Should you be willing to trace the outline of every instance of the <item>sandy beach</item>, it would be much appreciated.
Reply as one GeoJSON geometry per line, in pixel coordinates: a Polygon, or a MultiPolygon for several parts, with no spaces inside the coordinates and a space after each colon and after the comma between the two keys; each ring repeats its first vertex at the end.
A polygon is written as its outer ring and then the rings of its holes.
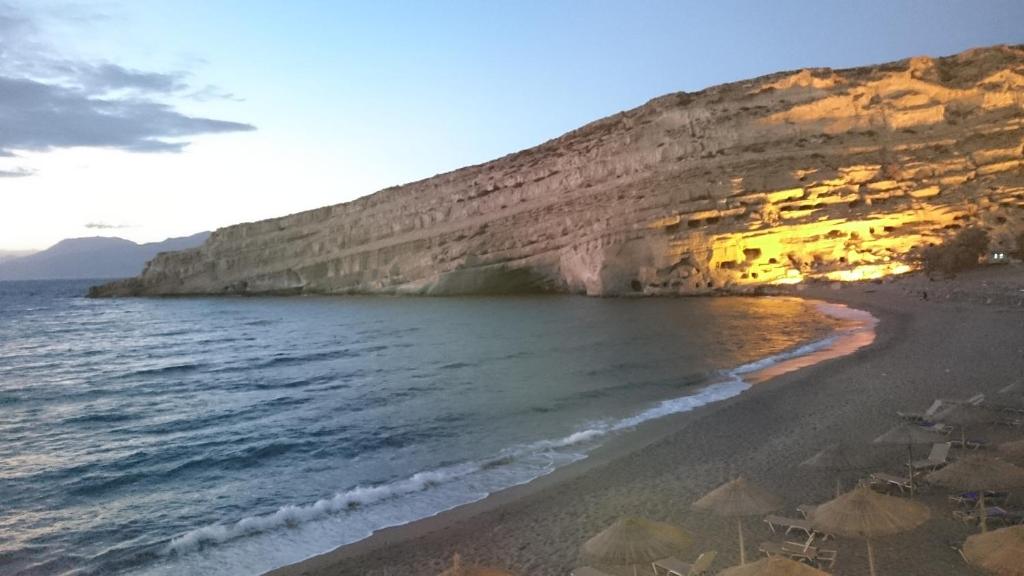
{"type": "MultiPolygon", "coordinates": [[[[779,495],[786,503],[780,514],[797,517],[796,506],[829,500],[835,488],[834,475],[797,467],[830,442],[845,441],[859,447],[871,466],[845,476],[847,486],[871,472],[900,473],[906,448],[874,446],[870,441],[898,422],[895,410],[923,410],[936,398],[965,398],[980,392],[995,398],[999,389],[1024,376],[1024,266],[1006,266],[977,271],[954,280],[932,282],[919,275],[878,283],[802,285],[792,293],[867,311],[879,319],[874,343],[853,353],[770,378],[737,397],[683,414],[663,418],[609,441],[584,460],[530,483],[415,523],[380,531],[368,539],[269,573],[277,576],[384,575],[435,575],[455,551],[469,560],[532,576],[566,575],[579,564],[578,552],[583,542],[623,515],[643,516],[680,525],[692,533],[696,544],[688,560],[704,550],[718,550],[714,572],[739,562],[734,522],[689,510],[693,500],[739,473],[779,495]]],[[[919,529],[876,543],[879,574],[944,576],[982,574],[966,565],[953,547],[977,530],[953,520],[945,489],[927,489],[919,498],[932,509],[932,519],[919,529]]],[[[833,544],[839,552],[835,575],[867,575],[866,551],[862,541],[840,539],[833,544]]],[[[748,556],[754,558],[759,541],[782,541],[758,518],[748,519],[748,556]]],[[[996,441],[1024,436],[1024,431],[997,430],[986,435],[996,441]]]]}

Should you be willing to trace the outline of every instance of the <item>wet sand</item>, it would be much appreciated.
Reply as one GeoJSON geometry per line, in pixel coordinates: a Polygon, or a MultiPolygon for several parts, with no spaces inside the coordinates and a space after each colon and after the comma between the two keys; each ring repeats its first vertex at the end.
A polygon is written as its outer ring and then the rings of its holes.
{"type": "MultiPolygon", "coordinates": [[[[637,515],[678,524],[693,533],[695,544],[689,560],[703,550],[717,549],[716,571],[739,562],[734,522],[690,511],[690,503],[725,480],[741,473],[784,498],[782,515],[797,516],[796,505],[826,501],[835,489],[835,475],[797,467],[828,443],[842,440],[861,447],[869,468],[844,475],[847,486],[872,471],[901,472],[906,448],[873,446],[870,441],[896,423],[895,410],[924,410],[935,397],[965,398],[981,391],[994,398],[998,389],[1024,376],[1024,268],[1013,266],[970,274],[953,281],[932,283],[918,276],[879,284],[815,285],[799,288],[798,295],[866,310],[879,319],[873,343],[850,354],[770,377],[735,398],[651,422],[600,447],[589,458],[535,481],[418,522],[379,531],[368,539],[269,573],[278,576],[307,575],[436,575],[456,550],[468,560],[532,576],[565,575],[578,565],[580,545],[620,516],[637,515]]],[[[964,564],[953,547],[975,531],[953,520],[945,490],[925,491],[919,498],[932,508],[932,519],[920,529],[875,543],[880,574],[944,576],[982,574],[964,564]]],[[[866,575],[866,549],[861,541],[841,539],[829,545],[840,550],[835,575],[866,575]]],[[[759,541],[782,541],[758,517],[747,521],[748,557],[755,558],[759,541]]],[[[998,430],[989,435],[994,441],[1024,437],[1024,431],[998,430]]]]}

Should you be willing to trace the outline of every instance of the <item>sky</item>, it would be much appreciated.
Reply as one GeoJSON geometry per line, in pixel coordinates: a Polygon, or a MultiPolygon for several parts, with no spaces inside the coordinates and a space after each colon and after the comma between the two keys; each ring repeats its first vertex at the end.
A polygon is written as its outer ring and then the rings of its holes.
{"type": "Polygon", "coordinates": [[[659,95],[805,67],[852,67],[920,55],[942,56],[979,46],[1024,43],[1024,3],[1019,0],[736,1],[469,0],[465,1],[163,0],[0,0],[0,250],[42,249],[64,238],[101,235],[147,242],[348,201],[389,186],[410,182],[530,147],[599,118],[641,105],[659,95]]]}

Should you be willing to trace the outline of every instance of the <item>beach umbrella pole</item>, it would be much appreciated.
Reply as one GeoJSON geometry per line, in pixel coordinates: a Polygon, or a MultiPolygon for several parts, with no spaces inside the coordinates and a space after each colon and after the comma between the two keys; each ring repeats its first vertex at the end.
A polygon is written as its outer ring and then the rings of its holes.
{"type": "Polygon", "coordinates": [[[739,537],[740,557],[740,565],[745,565],[745,549],[743,527],[741,518],[738,522],[738,533],[739,537]]]}
{"type": "Polygon", "coordinates": [[[912,444],[908,442],[908,468],[911,497],[913,497],[915,492],[914,477],[912,444]]]}
{"type": "Polygon", "coordinates": [[[980,509],[980,524],[982,533],[987,532],[987,510],[985,504],[985,490],[981,490],[979,493],[979,498],[978,502],[980,509]]]}
{"type": "Polygon", "coordinates": [[[876,572],[874,554],[872,543],[870,538],[866,538],[867,549],[868,555],[869,571],[871,576],[877,576],[876,572]]]}

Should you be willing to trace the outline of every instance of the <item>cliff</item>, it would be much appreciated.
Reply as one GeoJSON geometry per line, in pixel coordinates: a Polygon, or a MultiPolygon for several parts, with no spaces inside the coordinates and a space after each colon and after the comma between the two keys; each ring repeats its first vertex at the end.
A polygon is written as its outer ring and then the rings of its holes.
{"type": "Polygon", "coordinates": [[[340,293],[457,294],[548,290],[602,295],[699,293],[723,288],[740,289],[813,277],[852,279],[901,272],[915,250],[948,237],[964,226],[988,228],[996,246],[1011,249],[1024,223],[1024,46],[997,46],[943,58],[918,57],[882,65],[843,70],[814,69],[776,74],[690,93],[667,94],[637,108],[595,122],[536,147],[481,164],[382,191],[354,201],[274,219],[219,229],[200,248],[157,256],[137,278],[96,288],[93,295],[340,293]]]}

